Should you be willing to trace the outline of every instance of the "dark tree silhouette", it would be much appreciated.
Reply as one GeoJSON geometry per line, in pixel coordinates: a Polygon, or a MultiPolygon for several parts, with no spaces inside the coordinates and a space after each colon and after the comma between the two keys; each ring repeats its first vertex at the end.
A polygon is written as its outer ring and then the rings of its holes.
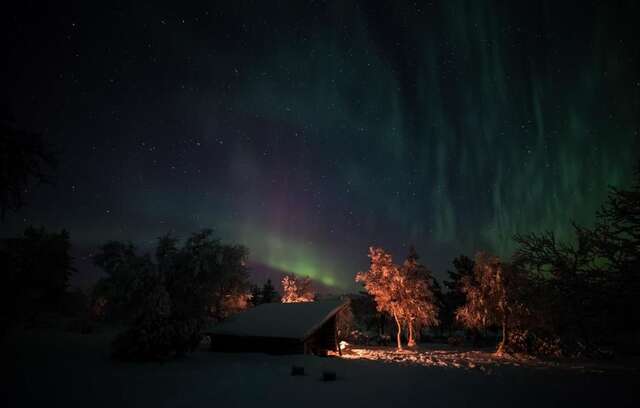
{"type": "Polygon", "coordinates": [[[56,159],[43,140],[42,135],[22,130],[16,129],[11,121],[5,119],[0,121],[0,220],[4,218],[7,211],[17,211],[26,204],[25,193],[35,184],[50,182],[50,174],[56,166],[56,159]]]}
{"type": "Polygon", "coordinates": [[[581,235],[588,235],[591,239],[594,250],[600,261],[598,265],[604,265],[606,279],[601,279],[600,286],[603,291],[611,295],[604,299],[606,303],[604,308],[609,316],[605,321],[617,332],[635,337],[630,343],[637,346],[640,342],[640,305],[638,301],[640,295],[640,160],[636,168],[634,179],[630,188],[626,189],[612,187],[606,201],[597,214],[597,224],[593,230],[580,230],[581,235]]]}
{"type": "Polygon", "coordinates": [[[115,338],[112,345],[114,358],[129,360],[151,360],[167,358],[178,351],[186,348],[184,339],[180,330],[181,323],[172,319],[171,301],[161,275],[151,270],[145,270],[138,273],[135,277],[130,288],[131,301],[136,305],[132,309],[132,313],[130,326],[115,338]]]}
{"type": "Polygon", "coordinates": [[[580,229],[576,228],[576,243],[570,244],[558,241],[554,233],[549,231],[539,234],[532,233],[513,237],[519,246],[513,256],[514,263],[519,267],[527,270],[531,278],[540,289],[539,297],[547,299],[541,305],[540,316],[545,319],[547,325],[559,336],[567,338],[576,336],[589,343],[602,329],[596,329],[595,325],[600,309],[602,271],[594,254],[593,243],[588,234],[584,234],[580,229]]]}
{"type": "Polygon", "coordinates": [[[466,297],[462,289],[462,280],[468,277],[472,279],[474,275],[474,261],[470,258],[464,255],[460,255],[452,261],[455,270],[447,270],[448,280],[444,280],[444,285],[448,291],[442,295],[443,301],[443,306],[441,310],[440,317],[443,328],[449,329],[449,335],[456,325],[455,313],[466,301],[466,297]]]}
{"type": "Polygon", "coordinates": [[[201,329],[208,319],[218,321],[247,307],[250,299],[246,260],[248,252],[245,247],[238,245],[224,245],[212,236],[211,230],[204,230],[190,236],[181,247],[177,239],[168,235],[158,238],[155,264],[149,256],[138,256],[131,244],[112,242],[105,244],[94,258],[95,263],[104,269],[108,276],[97,285],[96,291],[103,305],[115,304],[110,310],[122,312],[115,317],[129,322],[129,328],[118,336],[113,345],[114,356],[118,358],[143,360],[160,359],[192,351],[199,344],[201,329]]]}
{"type": "Polygon", "coordinates": [[[58,233],[49,233],[43,228],[36,228],[30,227],[25,230],[23,237],[0,240],[0,269],[2,273],[3,281],[0,291],[1,312],[8,321],[20,321],[24,319],[34,319],[43,308],[49,311],[59,311],[65,299],[71,275],[73,271],[70,247],[69,234],[63,230],[58,233]]]}
{"type": "Polygon", "coordinates": [[[448,270],[447,273],[449,277],[449,280],[445,280],[444,283],[448,290],[454,292],[460,292],[460,283],[463,277],[468,276],[473,276],[474,267],[475,265],[474,261],[470,258],[464,255],[460,255],[452,261],[454,267],[454,271],[448,270]]]}
{"type": "Polygon", "coordinates": [[[640,277],[638,273],[640,252],[640,166],[635,175],[635,180],[630,189],[611,188],[607,200],[598,212],[595,228],[586,228],[573,224],[574,237],[571,243],[559,241],[553,232],[533,233],[514,236],[518,247],[513,257],[514,264],[529,274],[528,294],[524,296],[528,307],[537,318],[529,323],[530,332],[541,338],[555,338],[562,354],[600,353],[600,345],[612,344],[612,338],[618,343],[625,343],[629,346],[637,345],[638,339],[628,341],[629,337],[639,335],[640,314],[637,300],[640,295],[640,277]]]}
{"type": "Polygon", "coordinates": [[[279,301],[280,296],[276,291],[270,279],[268,279],[263,286],[261,292],[261,303],[270,303],[279,301]]]}
{"type": "Polygon", "coordinates": [[[443,333],[443,319],[445,318],[446,308],[446,303],[445,295],[440,284],[436,278],[432,276],[432,286],[431,290],[433,294],[433,301],[438,311],[437,317],[438,323],[438,331],[440,337],[443,333]]]}
{"type": "Polygon", "coordinates": [[[261,304],[261,298],[262,298],[260,289],[257,284],[252,284],[250,288],[251,302],[252,305],[255,306],[261,304]]]}
{"type": "Polygon", "coordinates": [[[153,268],[150,258],[138,255],[135,246],[131,243],[126,243],[115,241],[109,241],[100,248],[98,253],[93,256],[94,263],[104,271],[107,276],[99,280],[94,287],[92,295],[92,314],[97,318],[111,320],[121,320],[131,315],[131,310],[134,306],[132,300],[133,285],[137,275],[153,268]]]}
{"type": "Polygon", "coordinates": [[[256,285],[255,284],[251,286],[251,303],[255,306],[266,303],[278,302],[280,299],[278,292],[276,292],[274,287],[270,279],[268,279],[261,288],[256,285]]]}

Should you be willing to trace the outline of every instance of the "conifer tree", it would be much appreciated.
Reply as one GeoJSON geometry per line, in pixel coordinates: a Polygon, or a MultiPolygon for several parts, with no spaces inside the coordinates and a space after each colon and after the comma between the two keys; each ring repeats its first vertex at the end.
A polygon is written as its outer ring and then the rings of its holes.
{"type": "Polygon", "coordinates": [[[267,279],[267,280],[263,286],[261,292],[261,303],[271,303],[278,300],[278,293],[276,292],[274,287],[271,281],[271,279],[267,279]]]}

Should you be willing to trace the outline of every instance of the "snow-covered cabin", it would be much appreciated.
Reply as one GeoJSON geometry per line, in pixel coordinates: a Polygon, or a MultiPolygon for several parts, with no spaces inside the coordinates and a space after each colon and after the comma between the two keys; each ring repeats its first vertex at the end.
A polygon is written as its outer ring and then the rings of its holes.
{"type": "Polygon", "coordinates": [[[348,302],[343,300],[325,300],[321,301],[298,303],[273,303],[263,304],[238,314],[221,323],[207,329],[204,333],[211,337],[211,349],[215,351],[256,352],[262,352],[278,354],[307,354],[326,355],[328,351],[339,351],[336,329],[336,321],[338,312],[347,306],[348,302]]]}

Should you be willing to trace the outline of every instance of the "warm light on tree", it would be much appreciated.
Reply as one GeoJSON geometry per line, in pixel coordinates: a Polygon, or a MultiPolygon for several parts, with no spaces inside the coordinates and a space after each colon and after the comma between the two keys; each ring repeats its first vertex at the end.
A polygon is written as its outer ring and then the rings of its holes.
{"type": "Polygon", "coordinates": [[[225,296],[222,304],[225,311],[225,317],[238,313],[249,308],[251,299],[251,294],[244,292],[237,292],[225,296]]]}
{"type": "Polygon", "coordinates": [[[431,280],[427,269],[418,263],[415,251],[411,253],[406,262],[401,266],[395,265],[390,254],[379,248],[369,247],[369,255],[371,262],[370,269],[366,272],[361,272],[356,275],[356,281],[363,282],[367,291],[374,297],[378,311],[388,313],[394,318],[397,328],[396,340],[398,349],[402,349],[401,336],[403,324],[408,328],[408,346],[415,346],[414,331],[416,325],[437,325],[437,310],[431,289],[431,280]]]}
{"type": "Polygon", "coordinates": [[[419,257],[412,246],[409,254],[400,271],[404,277],[403,311],[408,330],[408,346],[415,346],[415,341],[414,330],[422,326],[435,326],[439,324],[438,317],[438,309],[433,291],[433,279],[429,270],[423,265],[418,262],[419,257]]]}
{"type": "Polygon", "coordinates": [[[298,278],[292,275],[284,275],[282,279],[283,295],[280,302],[284,303],[311,302],[315,300],[315,293],[312,286],[310,277],[298,278]]]}
{"type": "Polygon", "coordinates": [[[475,256],[474,276],[465,276],[462,280],[462,291],[466,294],[467,303],[456,311],[457,319],[470,328],[484,329],[493,325],[499,325],[502,330],[502,339],[497,350],[498,355],[504,352],[508,339],[510,329],[519,326],[519,322],[524,314],[525,308],[517,299],[517,288],[523,285],[518,281],[519,277],[516,269],[510,265],[503,264],[498,257],[481,252],[475,256]]]}
{"type": "Polygon", "coordinates": [[[391,255],[387,253],[381,248],[369,247],[369,256],[371,262],[370,269],[366,272],[361,272],[357,274],[355,278],[357,282],[363,282],[366,290],[375,298],[377,311],[388,313],[394,318],[397,326],[397,345],[398,349],[402,349],[401,337],[402,321],[404,315],[400,300],[401,298],[402,277],[399,268],[393,263],[391,255]]]}

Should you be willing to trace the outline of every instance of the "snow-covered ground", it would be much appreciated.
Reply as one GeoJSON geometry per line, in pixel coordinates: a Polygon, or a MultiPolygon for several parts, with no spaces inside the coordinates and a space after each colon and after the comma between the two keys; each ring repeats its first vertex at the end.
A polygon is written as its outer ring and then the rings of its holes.
{"type": "Polygon", "coordinates": [[[638,406],[638,398],[634,399],[634,387],[640,384],[638,372],[632,368],[568,365],[559,367],[534,361],[506,359],[497,359],[488,352],[429,348],[399,353],[389,348],[347,350],[343,358],[303,356],[273,356],[261,354],[228,354],[203,351],[175,361],[150,364],[119,363],[109,360],[108,347],[111,332],[83,335],[53,330],[42,330],[10,336],[3,346],[1,396],[0,407],[46,406],[51,407],[246,407],[348,407],[533,406],[638,406]],[[291,365],[304,366],[306,376],[291,376],[291,365]],[[336,372],[336,382],[322,382],[323,371],[336,372]]]}
{"type": "Polygon", "coordinates": [[[451,347],[445,344],[424,344],[417,347],[398,350],[392,347],[363,347],[346,345],[341,357],[347,359],[370,360],[405,365],[418,365],[428,367],[443,367],[467,370],[477,370],[488,374],[505,367],[520,367],[540,369],[556,369],[574,372],[610,374],[615,372],[619,373],[626,372],[630,374],[639,373],[638,368],[631,364],[622,364],[610,361],[571,360],[561,361],[547,361],[524,355],[498,355],[494,353],[495,348],[476,350],[451,347]]]}

